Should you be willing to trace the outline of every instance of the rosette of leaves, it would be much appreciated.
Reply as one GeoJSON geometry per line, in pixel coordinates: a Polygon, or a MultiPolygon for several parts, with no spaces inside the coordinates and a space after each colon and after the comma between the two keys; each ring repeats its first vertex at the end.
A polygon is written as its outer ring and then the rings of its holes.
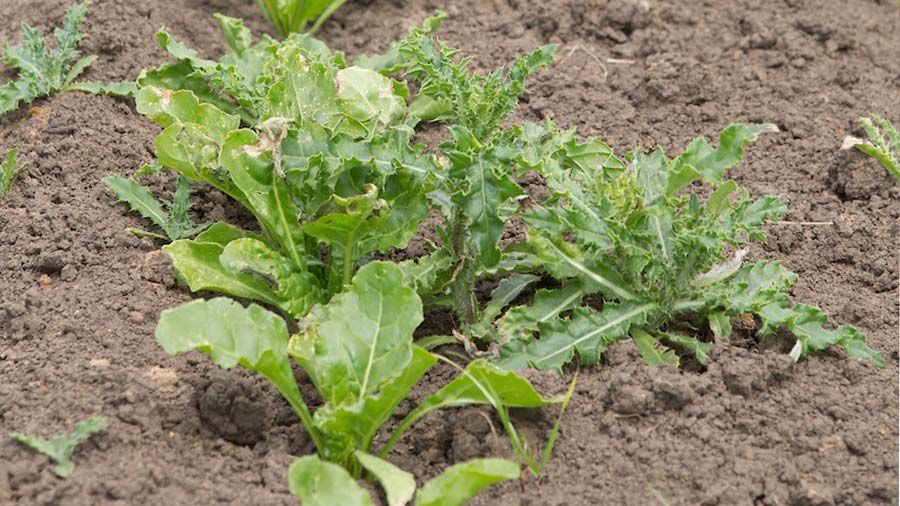
{"type": "Polygon", "coordinates": [[[322,43],[307,36],[291,35],[281,43],[267,37],[251,47],[251,35],[239,20],[218,17],[232,51],[219,61],[204,60],[162,31],[158,35],[161,45],[180,61],[141,74],[136,102],[138,111],[165,127],[156,141],[157,163],[192,181],[212,185],[245,207],[257,219],[259,231],[242,230],[224,223],[215,223],[193,240],[178,240],[164,248],[180,277],[194,290],[211,290],[272,305],[293,318],[302,318],[315,303],[326,301],[348,284],[359,265],[372,255],[404,247],[427,212],[426,193],[437,170],[436,160],[409,141],[413,132],[407,121],[406,86],[370,70],[346,66],[342,54],[330,52],[322,43]]]}
{"type": "Polygon", "coordinates": [[[677,351],[691,353],[702,364],[713,345],[679,323],[694,323],[694,329],[707,324],[714,336],[726,340],[731,332],[730,318],[750,313],[762,319],[761,335],[770,334],[783,326],[797,338],[790,355],[796,360],[834,344],[844,347],[850,357],[871,359],[880,367],[885,364],[881,356],[865,344],[864,336],[850,325],[828,331],[824,312],[814,306],[790,303],[788,291],[797,277],[776,261],[744,262],[745,249],[737,249],[750,241],[764,239],[763,225],[784,215],[786,207],[775,197],[768,196],[754,200],[732,180],[725,180],[726,171],[741,161],[744,145],[764,132],[778,130],[772,125],[731,125],[721,133],[717,149],[701,138],[693,141],[682,154],[670,160],[659,147],[649,154],[636,150],[626,154],[627,167],[611,157],[603,163],[584,163],[578,154],[597,141],[573,145],[569,133],[559,133],[551,123],[543,127],[532,125],[524,127],[523,168],[537,171],[546,179],[549,196],[523,215],[528,227],[527,240],[522,246],[560,286],[554,289],[537,291],[532,304],[510,309],[498,322],[499,333],[511,340],[500,349],[501,364],[510,368],[559,369],[577,354],[584,365],[596,364],[609,344],[631,338],[647,364],[679,363],[677,351]],[[699,181],[713,188],[705,200],[687,188],[699,181]]]}
{"type": "Polygon", "coordinates": [[[101,83],[97,82],[74,82],[97,58],[96,54],[79,58],[78,44],[84,36],[79,30],[79,26],[87,14],[89,2],[80,3],[75,3],[67,10],[62,27],[54,28],[53,37],[54,47],[50,48],[35,28],[25,23],[21,25],[25,41],[20,45],[4,45],[2,59],[5,64],[17,70],[18,79],[0,86],[0,115],[16,109],[22,103],[27,104],[38,98],[44,97],[63,91],[80,91],[93,94],[106,94],[116,96],[132,96],[135,90],[134,82],[101,83]]]}
{"type": "MultiPolygon", "coordinates": [[[[376,457],[372,441],[419,379],[440,360],[446,360],[413,344],[413,332],[422,320],[422,303],[408,279],[395,263],[372,261],[360,269],[346,289],[325,304],[317,304],[298,324],[299,330],[292,337],[283,318],[255,304],[245,307],[228,298],[197,300],[163,312],[156,330],[156,338],[168,353],[175,354],[196,350],[207,353],[218,366],[229,368],[239,365],[262,375],[271,381],[298,414],[315,444],[319,457],[307,457],[297,462],[319,462],[319,458],[336,463],[358,478],[362,469],[377,465],[412,424],[437,408],[483,404],[496,408],[515,452],[536,474],[545,466],[552,440],[540,464],[532,458],[509,420],[509,407],[540,407],[562,402],[564,398],[544,398],[524,379],[483,360],[472,361],[458,377],[424,400],[399,423],[376,457]],[[313,413],[301,395],[291,367],[290,357],[304,369],[325,402],[313,413]]],[[[303,481],[292,467],[291,481],[301,497],[315,489],[315,482],[303,481]]]]}
{"type": "Polygon", "coordinates": [[[474,287],[477,279],[531,269],[531,263],[521,255],[502,251],[500,245],[505,223],[517,212],[519,200],[527,194],[515,180],[520,128],[502,128],[503,123],[516,108],[528,76],[552,63],[556,45],[547,45],[516,59],[508,66],[484,75],[469,71],[470,58],[460,56],[458,51],[433,37],[433,33],[446,14],[438,13],[379,58],[365,58],[365,63],[388,73],[400,71],[419,82],[420,91],[409,107],[411,115],[420,120],[440,121],[448,126],[449,138],[439,146],[449,164],[437,178],[438,184],[429,196],[444,219],[439,231],[441,245],[433,245],[433,253],[414,262],[405,262],[404,266],[416,279],[420,291],[431,305],[443,305],[455,309],[467,339],[479,339],[500,309],[537,278],[531,274],[508,279],[494,295],[486,308],[476,299],[474,287]]]}
{"type": "MultiPolygon", "coordinates": [[[[164,312],[156,329],[157,340],[170,355],[196,350],[209,354],[215,363],[226,368],[238,365],[267,377],[296,411],[315,444],[320,459],[340,465],[356,478],[378,458],[372,455],[375,436],[423,374],[442,359],[413,344],[412,333],[422,320],[422,302],[408,273],[393,263],[370,260],[372,255],[404,247],[427,212],[426,194],[441,171],[435,159],[410,143],[412,128],[406,105],[407,87],[372,70],[347,66],[342,57],[308,36],[292,35],[281,43],[265,37],[255,45],[240,21],[219,16],[232,52],[218,61],[204,60],[162,31],[158,40],[180,61],[143,73],[136,98],[138,111],[164,127],[156,142],[157,164],[192,181],[209,184],[241,204],[258,221],[259,231],[244,230],[225,223],[215,223],[192,240],[178,240],[164,247],[179,277],[193,290],[210,290],[276,307],[281,316],[253,303],[246,307],[228,298],[201,299],[164,312]],[[325,402],[313,412],[300,394],[289,356],[304,369],[325,402]]],[[[550,443],[541,462],[532,458],[509,420],[508,407],[539,407],[563,401],[541,397],[526,380],[481,359],[459,369],[460,376],[426,399],[404,419],[378,453],[384,457],[407,428],[424,415],[440,407],[488,404],[496,409],[517,456],[538,474],[549,456],[550,443]]],[[[306,485],[291,478],[297,494],[304,497],[306,485]]]]}

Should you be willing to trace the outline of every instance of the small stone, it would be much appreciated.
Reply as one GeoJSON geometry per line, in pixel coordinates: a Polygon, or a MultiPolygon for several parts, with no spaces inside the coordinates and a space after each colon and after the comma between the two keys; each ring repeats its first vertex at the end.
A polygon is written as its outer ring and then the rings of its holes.
{"type": "Polygon", "coordinates": [[[618,413],[627,415],[643,413],[648,407],[651,397],[650,393],[642,388],[630,385],[626,385],[616,389],[613,395],[613,402],[611,409],[618,413]]]}
{"type": "Polygon", "coordinates": [[[45,274],[52,274],[59,273],[66,264],[61,255],[57,253],[50,253],[39,256],[35,264],[35,269],[39,272],[45,274]]]}
{"type": "Polygon", "coordinates": [[[144,314],[142,312],[138,311],[130,311],[128,314],[129,319],[133,322],[138,323],[143,322],[145,318],[144,314]]]}
{"type": "Polygon", "coordinates": [[[65,282],[70,282],[74,281],[77,277],[77,270],[72,264],[66,264],[62,269],[60,275],[60,279],[65,282]]]}
{"type": "Polygon", "coordinates": [[[53,283],[51,278],[46,274],[42,274],[39,279],[39,282],[42,287],[47,288],[52,287],[53,283]]]}
{"type": "Polygon", "coordinates": [[[173,368],[165,368],[158,366],[151,366],[144,374],[144,376],[163,389],[171,389],[178,384],[179,380],[176,370],[173,368]]]}
{"type": "Polygon", "coordinates": [[[692,403],[696,395],[695,391],[691,387],[683,378],[676,377],[674,378],[660,378],[655,381],[653,385],[654,396],[659,405],[665,409],[674,410],[678,410],[692,403]]]}
{"type": "Polygon", "coordinates": [[[92,367],[107,367],[111,365],[111,364],[110,360],[102,358],[96,358],[90,360],[89,365],[92,367]]]}

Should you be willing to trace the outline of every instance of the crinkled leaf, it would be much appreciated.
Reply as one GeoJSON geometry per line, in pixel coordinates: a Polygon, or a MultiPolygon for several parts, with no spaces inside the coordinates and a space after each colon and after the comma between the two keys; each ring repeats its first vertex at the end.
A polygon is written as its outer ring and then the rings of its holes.
{"type": "Polygon", "coordinates": [[[219,261],[223,268],[234,276],[252,275],[262,279],[279,300],[278,306],[284,309],[295,318],[301,318],[306,315],[313,305],[321,300],[323,293],[313,275],[296,271],[291,263],[279,253],[273,251],[260,240],[251,238],[240,238],[229,242],[220,255],[219,261]]]}
{"type": "Polygon", "coordinates": [[[560,371],[563,365],[569,362],[577,350],[584,365],[594,365],[599,362],[600,356],[610,343],[626,338],[632,325],[640,325],[646,322],[648,313],[656,308],[655,304],[626,303],[621,305],[607,304],[602,311],[596,311],[589,308],[576,308],[571,318],[557,318],[538,325],[540,337],[526,341],[512,340],[501,348],[499,363],[502,367],[515,370],[532,367],[543,370],[550,369],[560,371]]]}
{"type": "Polygon", "coordinates": [[[192,291],[210,290],[242,298],[263,302],[278,307],[282,301],[262,279],[252,274],[237,274],[225,268],[219,260],[224,250],[223,245],[212,242],[200,242],[199,237],[196,241],[179,240],[163,247],[163,251],[171,258],[175,272],[189,287],[192,291]]]}
{"type": "Polygon", "coordinates": [[[389,125],[393,123],[404,115],[406,108],[404,97],[395,94],[394,85],[390,79],[374,71],[357,67],[351,67],[338,71],[335,77],[337,100],[337,104],[349,125],[350,130],[361,136],[369,137],[373,135],[378,125],[389,125]]]}
{"type": "Polygon", "coordinates": [[[243,129],[230,132],[221,150],[219,161],[228,172],[234,184],[246,197],[248,206],[254,213],[269,236],[277,241],[285,256],[299,268],[304,268],[306,255],[304,237],[299,222],[299,212],[293,201],[287,184],[275,169],[271,149],[278,149],[277,145],[273,146],[271,140],[260,136],[250,130],[243,129]]]}

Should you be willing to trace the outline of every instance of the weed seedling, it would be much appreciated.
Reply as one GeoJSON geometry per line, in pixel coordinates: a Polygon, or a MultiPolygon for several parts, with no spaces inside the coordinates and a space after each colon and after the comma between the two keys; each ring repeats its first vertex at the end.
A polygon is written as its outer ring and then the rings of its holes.
{"type": "Polygon", "coordinates": [[[3,60],[7,65],[18,70],[18,80],[7,83],[0,87],[0,115],[15,109],[22,103],[27,104],[38,98],[44,97],[63,91],[79,91],[95,94],[105,94],[119,96],[132,96],[136,88],[134,83],[126,82],[105,84],[97,82],[74,82],[98,57],[91,55],[78,59],[79,51],[75,48],[84,35],[78,30],[87,13],[88,1],[71,5],[66,14],[63,27],[54,29],[55,46],[51,50],[35,29],[26,23],[21,24],[26,42],[22,45],[8,45],[4,47],[3,60]]]}
{"type": "Polygon", "coordinates": [[[4,163],[0,163],[0,195],[4,195],[9,192],[15,180],[21,172],[17,159],[18,152],[18,148],[12,148],[7,151],[4,163]]]}
{"type": "Polygon", "coordinates": [[[54,470],[55,474],[63,478],[68,477],[74,470],[75,465],[71,458],[74,451],[80,443],[106,427],[108,421],[103,417],[92,417],[76,424],[75,429],[71,434],[57,436],[50,440],[29,436],[15,432],[10,434],[13,439],[32,448],[45,455],[58,464],[54,470]]]}

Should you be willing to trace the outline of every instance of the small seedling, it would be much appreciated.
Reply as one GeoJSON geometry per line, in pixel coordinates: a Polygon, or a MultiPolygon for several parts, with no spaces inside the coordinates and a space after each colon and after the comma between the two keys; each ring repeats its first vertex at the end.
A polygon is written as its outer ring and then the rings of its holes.
{"type": "Polygon", "coordinates": [[[3,163],[0,163],[0,195],[5,195],[10,190],[13,183],[21,171],[18,165],[17,157],[18,151],[17,147],[7,150],[6,159],[3,163]]]}
{"type": "Polygon", "coordinates": [[[266,19],[274,24],[279,35],[285,37],[292,33],[303,33],[311,22],[308,33],[314,34],[331,15],[347,1],[345,0],[257,0],[261,11],[266,19]]]}
{"type": "Polygon", "coordinates": [[[54,29],[55,48],[48,49],[46,42],[38,33],[36,29],[25,23],[21,24],[26,42],[22,45],[4,45],[3,61],[9,66],[18,70],[19,78],[0,87],[0,115],[15,109],[22,103],[27,104],[38,98],[45,97],[61,91],[81,91],[93,94],[105,94],[117,96],[132,96],[136,88],[135,83],[125,82],[104,84],[97,82],[77,82],[73,81],[98,58],[94,55],[86,56],[74,61],[79,55],[76,46],[84,35],[77,29],[87,14],[88,1],[71,5],[67,12],[63,27],[54,29]]]}
{"type": "Polygon", "coordinates": [[[73,433],[66,435],[55,436],[51,441],[18,433],[11,433],[10,436],[17,441],[26,445],[44,454],[58,464],[54,470],[57,476],[64,478],[69,476],[74,470],[75,465],[71,458],[75,449],[80,443],[106,427],[107,423],[106,417],[92,417],[77,424],[73,433]]]}
{"type": "Polygon", "coordinates": [[[116,195],[120,201],[127,203],[132,209],[151,221],[164,231],[165,235],[158,234],[138,229],[129,228],[128,231],[140,237],[152,237],[170,242],[196,235],[209,227],[210,223],[195,224],[188,213],[191,206],[189,199],[191,192],[189,180],[183,176],[178,177],[171,201],[165,200],[157,201],[149,189],[134,179],[115,176],[104,177],[101,182],[116,195]]]}
{"type": "Polygon", "coordinates": [[[869,137],[869,141],[853,137],[847,137],[844,142],[847,150],[851,146],[874,158],[900,182],[900,134],[890,121],[876,114],[872,114],[869,118],[865,117],[859,119],[860,124],[869,137]]]}

